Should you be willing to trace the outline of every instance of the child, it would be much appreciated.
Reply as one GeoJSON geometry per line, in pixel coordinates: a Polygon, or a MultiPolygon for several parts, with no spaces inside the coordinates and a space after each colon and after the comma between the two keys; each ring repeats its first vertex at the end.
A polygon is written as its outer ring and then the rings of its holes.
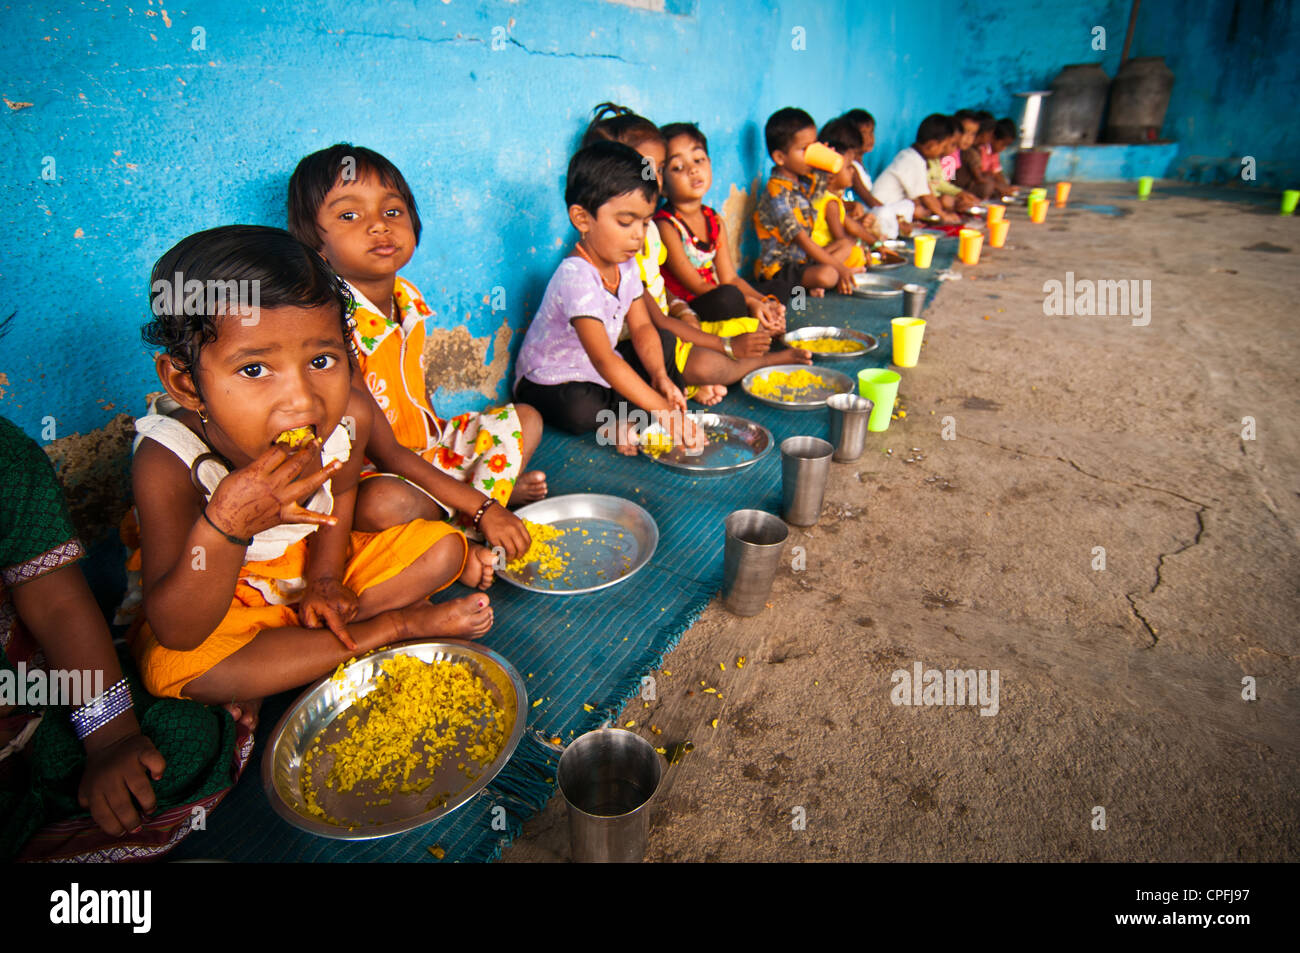
{"type": "Polygon", "coordinates": [[[875,227],[875,217],[869,214],[860,219],[848,215],[848,202],[843,193],[852,183],[854,161],[861,155],[862,139],[857,126],[847,119],[840,117],[826,124],[819,134],[819,141],[839,153],[844,159],[839,172],[830,174],[826,191],[814,206],[818,217],[811,234],[814,241],[825,247],[847,236],[853,243],[844,263],[851,267],[865,265],[866,256],[859,242],[864,241],[869,245],[881,239],[875,227]]]}
{"type": "Polygon", "coordinates": [[[991,174],[984,169],[982,147],[991,141],[995,125],[993,115],[985,111],[978,111],[971,114],[977,127],[972,144],[968,147],[961,150],[961,163],[954,180],[957,185],[982,199],[986,200],[994,195],[997,186],[991,174]]]}
{"type": "Polygon", "coordinates": [[[76,562],[86,554],[71,522],[50,461],[38,445],[7,420],[0,420],[0,574],[0,668],[15,676],[14,666],[26,666],[28,673],[50,666],[49,686],[70,686],[52,673],[91,673],[91,689],[82,696],[83,678],[75,679],[79,697],[26,704],[26,711],[0,702],[0,860],[9,861],[21,852],[24,859],[114,859],[125,854],[136,858],[163,853],[188,832],[194,805],[210,809],[230,787],[251,751],[250,725],[237,726],[221,712],[190,702],[152,699],[141,691],[134,677],[124,677],[107,624],[76,562]],[[60,829],[37,833],[54,821],[60,829]],[[246,745],[237,749],[236,734],[246,745]]]}
{"type": "Polygon", "coordinates": [[[358,495],[357,529],[374,531],[414,519],[438,519],[449,510],[466,531],[477,526],[490,544],[502,547],[511,559],[527,550],[528,538],[522,524],[504,506],[535,501],[547,493],[543,472],[521,472],[541,438],[541,418],[531,406],[509,405],[444,420],[435,414],[424,383],[425,319],[432,313],[415,286],[396,274],[411,260],[420,238],[421,224],[412,191],[400,171],[378,152],[346,144],[338,144],[302,159],[289,183],[289,228],[296,238],[319,252],[345,281],[354,301],[352,338],[360,375],[388,422],[377,426],[376,437],[388,443],[385,431],[391,428],[394,446],[407,447],[430,465],[408,473],[366,472],[358,495]]]}
{"type": "Polygon", "coordinates": [[[941,155],[953,135],[950,117],[940,114],[931,114],[920,123],[914,144],[901,150],[876,180],[874,191],[876,197],[886,203],[907,199],[913,200],[928,214],[938,216],[943,223],[960,224],[961,218],[944,207],[939,198],[932,191],[927,164],[941,155]]]}
{"type": "Polygon", "coordinates": [[[687,383],[716,382],[700,388],[699,402],[713,404],[726,395],[727,387],[758,367],[788,363],[811,363],[811,355],[800,349],[784,349],[769,353],[772,338],[785,330],[785,307],[778,301],[761,294],[737,274],[731,255],[725,224],[717,212],[702,202],[713,181],[705,135],[694,125],[676,122],[661,129],[668,144],[663,186],[668,203],[655,214],[656,223],[662,223],[667,266],[664,276],[668,291],[687,304],[683,318],[698,333],[689,337],[679,334],[677,361],[687,383]]]}
{"type": "Polygon", "coordinates": [[[565,194],[570,221],[581,235],[571,255],[562,260],[527,331],[516,364],[515,395],[538,408],[546,422],[575,434],[601,429],[600,440],[615,443],[622,454],[637,453],[636,435],[630,430],[626,402],[651,413],[677,435],[673,421],[686,413],[686,401],[680,389],[683,380],[673,361],[675,338],[654,326],[648,315],[635,257],[644,245],[645,233],[658,197],[657,177],[642,175],[646,167],[639,152],[619,142],[599,141],[580,149],[569,162],[565,194]],[[630,339],[617,344],[624,322],[630,328],[630,339]]]}
{"type": "Polygon", "coordinates": [[[851,187],[853,198],[865,208],[849,211],[861,221],[869,209],[874,216],[881,236],[886,239],[896,239],[899,234],[910,235],[914,204],[911,200],[906,198],[890,203],[884,203],[872,193],[872,180],[861,160],[875,148],[875,121],[873,116],[864,109],[856,108],[846,112],[842,118],[847,119],[857,127],[862,143],[859,155],[852,164],[852,180],[851,187]]]}
{"type": "Polygon", "coordinates": [[[945,210],[958,213],[964,212],[976,204],[977,200],[975,196],[955,185],[951,180],[959,166],[959,146],[965,135],[962,126],[955,117],[944,117],[948,122],[950,131],[949,136],[941,148],[939,157],[928,160],[927,171],[932,193],[938,196],[945,210]]]}
{"type": "Polygon", "coordinates": [[[771,175],[758,201],[753,218],[761,249],[755,268],[759,280],[753,287],[766,294],[771,282],[784,289],[800,286],[808,288],[811,295],[819,296],[829,287],[846,294],[854,291],[853,275],[863,269],[843,265],[842,258],[848,254],[851,242],[846,239],[824,248],[813,241],[810,234],[815,222],[814,204],[826,189],[828,175],[807,165],[803,151],[817,139],[817,129],[811,117],[803,110],[787,107],[772,114],[765,125],[765,142],[774,165],[771,175]]]}
{"type": "Polygon", "coordinates": [[[127,602],[142,607],[129,636],[145,685],[155,695],[256,708],[258,699],[317,679],[359,652],[417,637],[475,638],[491,627],[492,611],[482,593],[432,605],[425,598],[458,580],[476,586],[491,569],[491,560],[470,559],[465,537],[447,523],[416,519],[372,533],[352,532],[359,474],[373,425],[371,402],[352,386],[347,290],[321,257],[280,229],[230,225],[189,236],[161,257],[152,274],[154,319],[143,330],[145,342],[163,348],[154,361],[165,395],[152,402],[150,415],[137,421],[132,475],[140,544],[127,568],[137,570],[127,602]],[[252,319],[189,297],[189,290],[247,278],[258,293],[252,319]],[[178,274],[187,292],[179,309],[178,274]]]}
{"type": "Polygon", "coordinates": [[[982,169],[990,175],[999,193],[1015,197],[1019,189],[1006,179],[1000,159],[1001,153],[1007,149],[1017,137],[1018,133],[1014,121],[1009,118],[1003,118],[995,123],[989,143],[981,147],[982,169]]]}

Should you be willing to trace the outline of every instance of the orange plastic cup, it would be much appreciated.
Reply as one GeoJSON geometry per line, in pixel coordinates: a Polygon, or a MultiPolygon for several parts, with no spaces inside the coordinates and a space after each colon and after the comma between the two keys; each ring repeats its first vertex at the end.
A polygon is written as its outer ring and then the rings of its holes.
{"type": "Polygon", "coordinates": [[[989,225],[989,231],[988,242],[991,248],[1002,248],[1009,230],[1010,222],[1004,220],[989,225]]]}
{"type": "Polygon", "coordinates": [[[1064,207],[1067,203],[1071,187],[1071,183],[1067,182],[1059,182],[1056,186],[1055,200],[1057,207],[1064,207]]]}
{"type": "Polygon", "coordinates": [[[987,224],[991,226],[1004,220],[1006,206],[997,204],[989,204],[987,214],[987,224]]]}
{"type": "Polygon", "coordinates": [[[1030,203],[1029,210],[1031,221],[1034,223],[1044,223],[1046,216],[1048,203],[1046,199],[1038,199],[1030,203]]]}
{"type": "Polygon", "coordinates": [[[807,164],[814,168],[834,174],[839,172],[843,165],[843,158],[839,153],[820,142],[814,142],[805,148],[804,157],[807,164]]]}
{"type": "Polygon", "coordinates": [[[978,264],[984,237],[982,232],[974,229],[961,229],[959,233],[959,247],[958,256],[963,263],[969,265],[974,265],[978,264]]]}

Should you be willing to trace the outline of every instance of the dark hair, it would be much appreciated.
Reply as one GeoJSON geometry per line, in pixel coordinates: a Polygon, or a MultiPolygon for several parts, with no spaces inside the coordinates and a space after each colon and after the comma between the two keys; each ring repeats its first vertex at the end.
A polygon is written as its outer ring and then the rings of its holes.
{"type": "Polygon", "coordinates": [[[930,114],[919,125],[915,142],[922,143],[944,140],[955,133],[955,122],[952,117],[942,114],[930,114]]]}
{"type": "Polygon", "coordinates": [[[995,127],[995,119],[992,113],[985,110],[980,110],[975,113],[975,117],[979,123],[979,132],[984,133],[992,131],[995,127]]]}
{"type": "Polygon", "coordinates": [[[818,141],[822,142],[841,153],[851,150],[861,150],[863,146],[863,140],[857,124],[845,116],[840,116],[827,123],[818,134],[818,141]]]}
{"type": "Polygon", "coordinates": [[[778,110],[769,117],[764,128],[766,146],[769,154],[788,150],[790,143],[799,132],[808,127],[815,127],[815,122],[809,114],[800,108],[786,107],[778,110]]]}
{"type": "Polygon", "coordinates": [[[980,120],[978,115],[975,111],[968,109],[959,109],[952,117],[957,124],[960,131],[965,121],[972,121],[978,125],[980,120]]]}
{"type": "Polygon", "coordinates": [[[232,306],[229,283],[238,283],[241,297],[245,281],[253,283],[257,308],[296,307],[300,308],[337,307],[344,342],[350,346],[352,293],[318,253],[281,229],[254,225],[228,225],[196,233],[180,241],[157,260],[150,277],[150,299],[154,317],[141,329],[144,343],[165,349],[174,367],[189,374],[197,389],[197,369],[201,348],[217,340],[219,325],[232,306]],[[188,292],[192,280],[208,292],[195,301],[188,292]],[[221,283],[223,309],[218,305],[214,283],[221,283]],[[179,298],[185,303],[180,309],[173,306],[179,298]]]}
{"type": "Polygon", "coordinates": [[[295,168],[289,183],[288,210],[288,229],[295,238],[314,249],[319,249],[323,243],[317,226],[316,217],[327,193],[347,175],[348,180],[360,180],[372,173],[385,185],[397,192],[406,204],[417,246],[421,236],[422,227],[413,193],[399,170],[387,158],[372,150],[343,142],[304,157],[295,168]]]}
{"type": "Polygon", "coordinates": [[[843,117],[857,125],[869,125],[874,127],[876,123],[874,118],[866,109],[854,108],[847,111],[843,117]]]}
{"type": "Polygon", "coordinates": [[[1009,118],[1004,118],[997,121],[994,126],[994,138],[1001,140],[1014,140],[1017,135],[1017,128],[1015,122],[1009,118]]]}
{"type": "Polygon", "coordinates": [[[600,207],[616,196],[632,192],[639,192],[653,205],[659,195],[657,178],[643,174],[647,169],[642,156],[633,148],[620,142],[608,141],[597,141],[577,151],[568,166],[565,194],[566,206],[578,205],[593,215],[597,214],[600,207]]]}
{"type": "Polygon", "coordinates": [[[708,154],[708,146],[706,137],[696,125],[690,123],[678,122],[659,127],[666,145],[671,139],[680,136],[687,136],[708,154]]]}
{"type": "Polygon", "coordinates": [[[653,139],[664,141],[663,133],[655,124],[626,107],[605,101],[594,108],[592,119],[580,143],[583,148],[600,141],[612,141],[621,143],[635,149],[645,142],[653,139]]]}

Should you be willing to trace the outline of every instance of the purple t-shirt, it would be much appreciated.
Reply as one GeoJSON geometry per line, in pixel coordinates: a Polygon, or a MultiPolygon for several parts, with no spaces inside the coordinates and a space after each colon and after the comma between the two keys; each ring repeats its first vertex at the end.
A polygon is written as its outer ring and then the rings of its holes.
{"type": "Polygon", "coordinates": [[[581,343],[571,321],[577,317],[596,318],[603,324],[612,348],[616,345],[629,308],[642,293],[643,286],[635,259],[630,259],[619,266],[620,280],[617,297],[606,290],[596,268],[582,257],[565,257],[548,284],[541,304],[527,331],[516,363],[515,386],[525,377],[537,384],[552,385],[576,381],[592,382],[608,388],[612,387],[595,368],[581,343]]]}

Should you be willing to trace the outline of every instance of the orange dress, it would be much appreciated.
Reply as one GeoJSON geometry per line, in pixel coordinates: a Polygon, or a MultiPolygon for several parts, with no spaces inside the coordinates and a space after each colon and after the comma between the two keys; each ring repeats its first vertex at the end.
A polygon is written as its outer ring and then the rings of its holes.
{"type": "MultiPolygon", "coordinates": [[[[395,277],[393,319],[388,318],[355,287],[350,286],[354,299],[351,315],[356,324],[353,336],[366,385],[392,427],[397,440],[447,475],[469,484],[505,506],[523,465],[522,429],[513,403],[480,412],[470,412],[445,420],[435,415],[425,384],[425,321],[432,313],[416,286],[403,278],[395,277]]],[[[459,515],[463,526],[472,518],[473,513],[459,515]]],[[[373,469],[362,477],[378,475],[373,469]]],[[[449,513],[455,510],[438,501],[449,513]]]]}

